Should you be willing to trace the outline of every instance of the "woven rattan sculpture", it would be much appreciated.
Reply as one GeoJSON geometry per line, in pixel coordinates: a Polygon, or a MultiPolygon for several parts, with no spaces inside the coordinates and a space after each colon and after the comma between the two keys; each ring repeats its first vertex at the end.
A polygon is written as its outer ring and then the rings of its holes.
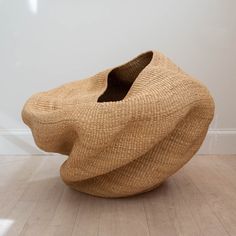
{"type": "Polygon", "coordinates": [[[203,141],[214,113],[214,102],[207,89],[202,84],[185,73],[161,53],[151,51],[140,55],[129,62],[118,67],[106,70],[90,78],[66,84],[58,88],[32,96],[25,105],[22,114],[24,122],[31,128],[36,144],[45,151],[61,153],[69,156],[61,167],[60,173],[64,182],[76,190],[103,197],[123,197],[151,190],[159,185],[168,177],[174,173],[180,168],[196,153],[203,141]]]}

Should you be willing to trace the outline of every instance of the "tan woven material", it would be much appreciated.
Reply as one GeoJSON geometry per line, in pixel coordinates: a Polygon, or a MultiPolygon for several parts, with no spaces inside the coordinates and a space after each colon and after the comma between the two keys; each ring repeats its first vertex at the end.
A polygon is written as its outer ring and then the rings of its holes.
{"type": "Polygon", "coordinates": [[[77,190],[94,195],[106,197],[122,197],[132,195],[151,190],[156,187],[185,164],[198,150],[204,139],[214,112],[214,102],[207,89],[202,84],[185,73],[161,53],[151,51],[142,54],[124,65],[111,69],[106,70],[90,78],[66,84],[58,88],[32,96],[25,105],[22,114],[24,122],[31,128],[36,144],[45,151],[65,154],[69,156],[61,167],[61,176],[65,183],[77,190]]]}

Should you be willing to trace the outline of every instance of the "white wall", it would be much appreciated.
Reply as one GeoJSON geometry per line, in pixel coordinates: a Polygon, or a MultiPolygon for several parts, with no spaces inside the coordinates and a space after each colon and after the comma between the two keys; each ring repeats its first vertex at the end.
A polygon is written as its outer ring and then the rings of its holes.
{"type": "Polygon", "coordinates": [[[236,67],[235,63],[236,57],[236,0],[147,0],[143,1],[127,0],[122,1],[102,0],[98,1],[66,0],[0,0],[0,154],[11,154],[36,153],[30,133],[27,128],[22,122],[20,112],[25,101],[29,96],[38,91],[47,90],[66,82],[83,78],[94,74],[108,67],[115,66],[128,60],[141,52],[151,49],[160,50],[186,71],[207,85],[215,98],[216,106],[216,112],[214,121],[211,126],[211,130],[202,149],[201,153],[236,153],[236,113],[235,108],[236,67]]]}

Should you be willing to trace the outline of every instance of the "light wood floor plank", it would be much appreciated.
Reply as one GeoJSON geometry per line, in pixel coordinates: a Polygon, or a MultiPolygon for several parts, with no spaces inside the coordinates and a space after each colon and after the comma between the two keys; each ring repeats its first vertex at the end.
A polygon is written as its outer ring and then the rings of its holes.
{"type": "Polygon", "coordinates": [[[163,235],[174,236],[178,235],[174,224],[172,218],[173,217],[170,211],[166,210],[170,207],[168,198],[170,197],[169,194],[169,183],[166,182],[163,184],[157,189],[143,195],[143,201],[149,229],[150,233],[151,236],[161,236],[163,235]]]}
{"type": "MultiPolygon", "coordinates": [[[[236,235],[236,190],[226,178],[217,171],[215,169],[214,164],[210,165],[205,162],[207,161],[200,157],[204,160],[199,159],[198,161],[195,160],[185,168],[186,172],[196,186],[204,197],[215,214],[229,235],[236,235]]],[[[209,158],[208,161],[210,162],[214,161],[214,158],[209,158]]]]}
{"type": "Polygon", "coordinates": [[[81,199],[78,193],[68,188],[65,188],[64,192],[59,202],[52,220],[50,222],[44,234],[44,236],[50,235],[61,236],[68,235],[72,235],[72,234],[79,209],[81,201],[81,199]]]}
{"type": "Polygon", "coordinates": [[[228,234],[219,220],[212,210],[210,206],[204,197],[198,189],[192,182],[190,178],[185,174],[185,168],[184,170],[179,172],[173,178],[182,194],[182,198],[184,199],[185,205],[191,212],[193,218],[197,224],[201,231],[201,235],[205,235],[206,236],[211,235],[220,236],[224,236],[228,235],[228,234]]]}
{"type": "Polygon", "coordinates": [[[40,165],[42,161],[41,157],[37,157],[32,158],[32,156],[23,157],[0,157],[0,181],[1,179],[0,186],[0,218],[7,217],[14,208],[17,203],[27,188],[29,179],[30,179],[35,171],[40,165]]]}
{"type": "Polygon", "coordinates": [[[31,201],[36,202],[32,212],[22,230],[21,235],[44,235],[45,232],[52,220],[62,196],[65,187],[58,175],[59,162],[62,160],[50,159],[54,157],[49,157],[44,160],[42,165],[32,178],[27,189],[20,199],[22,201],[31,201]]]}
{"type": "Polygon", "coordinates": [[[146,217],[142,200],[139,196],[135,197],[122,199],[115,199],[111,200],[106,198],[102,203],[103,207],[102,212],[100,218],[100,222],[98,235],[103,236],[107,236],[112,235],[117,236],[122,235],[139,236],[144,236],[149,235],[148,223],[146,217]]]}
{"type": "Polygon", "coordinates": [[[98,235],[99,230],[99,226],[101,213],[103,209],[103,205],[102,202],[106,200],[104,199],[98,198],[90,196],[84,194],[80,194],[79,199],[80,197],[80,205],[79,209],[72,234],[74,236],[84,236],[82,235],[91,236],[98,235]]]}

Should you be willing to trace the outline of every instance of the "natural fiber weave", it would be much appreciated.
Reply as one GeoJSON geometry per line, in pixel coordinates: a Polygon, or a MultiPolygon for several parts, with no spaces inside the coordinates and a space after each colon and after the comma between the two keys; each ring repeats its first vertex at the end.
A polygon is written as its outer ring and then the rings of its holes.
{"type": "Polygon", "coordinates": [[[132,195],[150,190],[156,187],[185,164],[196,152],[203,141],[214,112],[214,102],[207,89],[202,84],[185,73],[161,53],[150,51],[117,68],[106,70],[90,78],[73,82],[47,92],[38,93],[30,98],[25,105],[22,114],[24,122],[31,128],[36,144],[42,149],[49,152],[55,152],[70,155],[61,167],[61,176],[65,183],[77,190],[94,195],[106,197],[120,197],[132,195]]]}

